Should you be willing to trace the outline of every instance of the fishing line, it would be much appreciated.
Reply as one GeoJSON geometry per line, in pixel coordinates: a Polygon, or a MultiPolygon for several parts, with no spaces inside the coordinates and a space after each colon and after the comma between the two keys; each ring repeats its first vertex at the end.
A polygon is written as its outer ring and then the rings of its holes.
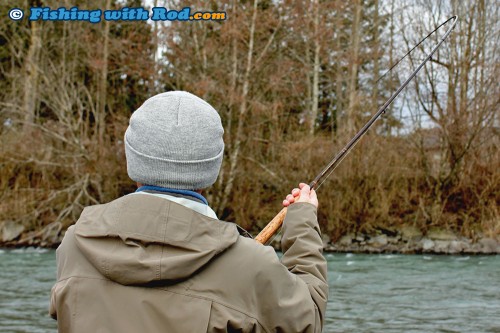
{"type": "MultiPolygon", "coordinates": [[[[377,79],[375,83],[377,83],[396,67],[409,55],[419,46],[427,39],[443,26],[447,24],[450,20],[455,19],[455,20],[449,30],[449,32],[446,32],[444,38],[443,36],[442,40],[446,39],[449,33],[455,26],[456,21],[457,23],[457,16],[453,16],[441,24],[424,38],[417,44],[412,48],[402,57],[392,66],[381,76],[377,79]]],[[[429,58],[424,58],[423,63],[425,63],[428,59],[429,58]]],[[[430,55],[431,57],[434,52],[435,50],[434,49],[430,55]]],[[[439,46],[442,43],[439,43],[438,48],[439,46]]]]}
{"type": "Polygon", "coordinates": [[[280,229],[269,242],[271,245],[281,233],[282,230],[280,229]]]}

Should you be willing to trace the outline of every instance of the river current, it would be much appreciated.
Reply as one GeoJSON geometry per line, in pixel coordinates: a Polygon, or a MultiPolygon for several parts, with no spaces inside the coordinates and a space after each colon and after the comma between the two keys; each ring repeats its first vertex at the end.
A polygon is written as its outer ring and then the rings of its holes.
{"type": "MultiPolygon", "coordinates": [[[[500,256],[376,255],[346,254],[327,254],[330,291],[324,332],[465,332],[469,333],[492,332],[500,333],[500,256]]],[[[57,323],[48,316],[48,306],[50,290],[56,279],[55,252],[51,249],[28,249],[0,250],[0,331],[5,333],[16,332],[57,332],[57,323]]]]}

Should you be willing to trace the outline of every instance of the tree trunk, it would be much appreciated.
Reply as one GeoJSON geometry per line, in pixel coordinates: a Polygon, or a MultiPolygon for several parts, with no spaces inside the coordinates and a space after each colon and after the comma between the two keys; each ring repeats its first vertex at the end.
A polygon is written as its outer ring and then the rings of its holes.
{"type": "Polygon", "coordinates": [[[351,65],[349,77],[349,86],[348,88],[349,94],[348,117],[347,122],[348,126],[347,130],[350,136],[356,129],[356,116],[355,111],[357,103],[357,90],[357,84],[359,61],[359,55],[361,27],[360,24],[361,20],[362,8],[361,0],[355,1],[354,9],[355,13],[354,18],[352,29],[351,43],[352,49],[351,65]]]}
{"type": "MultiPolygon", "coordinates": [[[[153,40],[152,40],[154,44],[153,48],[154,56],[153,54],[154,63],[153,72],[150,78],[149,88],[151,96],[152,95],[156,94],[156,85],[159,80],[159,75],[158,71],[159,67],[158,62],[158,57],[159,35],[159,27],[158,29],[159,21],[155,21],[151,24],[153,24],[153,40]]],[[[158,1],[154,0],[153,6],[158,8],[158,1]]]]}
{"type": "MultiPolygon", "coordinates": [[[[374,81],[372,95],[372,103],[373,109],[378,109],[378,93],[379,93],[377,80],[379,76],[380,67],[379,42],[379,27],[380,23],[379,16],[379,4],[378,0],[374,0],[374,7],[375,5],[374,14],[373,39],[373,54],[374,58],[373,59],[374,63],[373,72],[373,77],[374,81]]],[[[390,124],[387,124],[387,132],[390,133],[390,124]]]]}
{"type": "Polygon", "coordinates": [[[24,121],[23,130],[25,131],[29,130],[31,124],[35,122],[37,103],[38,89],[39,67],[39,59],[41,47],[41,31],[39,25],[40,23],[35,21],[31,21],[31,31],[30,44],[26,58],[25,77],[24,83],[23,110],[25,114],[24,117],[24,121]]]}
{"type": "MultiPolygon", "coordinates": [[[[101,74],[99,78],[98,89],[97,123],[96,126],[98,133],[98,142],[102,143],[104,139],[104,134],[106,126],[105,124],[106,112],[107,88],[108,69],[109,49],[109,40],[110,22],[106,20],[104,23],[103,49],[102,58],[102,69],[101,74]]],[[[106,9],[110,9],[111,1],[107,0],[106,3],[106,9]]]]}
{"type": "MultiPolygon", "coordinates": [[[[234,106],[238,74],[238,44],[237,35],[233,31],[231,42],[231,71],[229,92],[229,101],[227,107],[227,117],[226,121],[227,123],[225,133],[226,151],[232,151],[232,140],[233,120],[232,113],[234,106]]],[[[216,200],[214,204],[217,214],[222,214],[223,206],[222,208],[223,199],[225,196],[225,191],[221,190],[225,181],[226,173],[226,167],[225,169],[226,160],[224,160],[218,177],[217,186],[220,192],[215,196],[216,200]]],[[[236,0],[231,1],[232,16],[236,18],[236,0]]]]}
{"type": "Polygon", "coordinates": [[[310,127],[309,132],[311,136],[314,135],[316,120],[318,116],[319,92],[319,75],[320,61],[319,57],[320,53],[319,30],[319,5],[318,0],[313,0],[314,12],[314,19],[313,23],[314,29],[314,51],[313,74],[312,91],[311,110],[310,127]]]}
{"type": "Polygon", "coordinates": [[[230,155],[229,163],[230,163],[226,186],[225,187],[222,200],[220,206],[220,210],[224,209],[231,194],[236,174],[239,157],[243,136],[244,122],[248,107],[248,101],[247,101],[250,83],[250,75],[252,66],[254,46],[254,38],[257,13],[258,0],[254,0],[252,19],[250,29],[249,38],[246,67],[242,84],[242,91],[241,102],[239,111],[237,129],[233,141],[233,149],[230,155]]]}
{"type": "Polygon", "coordinates": [[[336,109],[332,116],[332,131],[335,137],[338,131],[338,117],[343,110],[344,106],[344,94],[343,89],[344,77],[343,68],[341,60],[341,48],[342,50],[341,41],[342,35],[341,35],[343,28],[341,19],[338,21],[339,27],[337,30],[337,33],[335,43],[337,57],[335,62],[336,64],[336,82],[335,86],[336,104],[336,109]]]}

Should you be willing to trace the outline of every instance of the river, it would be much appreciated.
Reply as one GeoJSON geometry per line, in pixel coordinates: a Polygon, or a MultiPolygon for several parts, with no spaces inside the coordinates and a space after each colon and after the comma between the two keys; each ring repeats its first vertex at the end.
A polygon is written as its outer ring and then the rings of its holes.
{"type": "MultiPolygon", "coordinates": [[[[326,254],[329,272],[330,293],[324,332],[465,332],[469,333],[492,332],[500,333],[500,256],[375,255],[347,254],[326,254]]],[[[17,332],[56,332],[56,322],[48,317],[48,304],[50,289],[55,280],[55,252],[50,249],[30,249],[0,250],[0,331],[4,333],[17,332]]]]}

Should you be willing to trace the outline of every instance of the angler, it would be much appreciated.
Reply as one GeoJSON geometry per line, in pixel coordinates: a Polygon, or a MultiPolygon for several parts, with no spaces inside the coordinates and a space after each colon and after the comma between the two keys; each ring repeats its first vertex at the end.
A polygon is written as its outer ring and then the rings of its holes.
{"type": "Polygon", "coordinates": [[[272,248],[240,235],[235,224],[219,220],[201,193],[216,181],[224,153],[223,128],[217,111],[205,101],[187,92],[173,91],[151,97],[132,115],[124,138],[128,176],[139,185],[137,192],[123,196],[109,203],[85,208],[76,224],[69,228],[57,252],[58,277],[51,294],[50,313],[58,322],[59,332],[312,332],[321,332],[323,324],[328,294],[326,261],[322,255],[322,241],[317,218],[318,198],[308,185],[302,184],[285,198],[283,205],[288,207],[281,243],[283,254],[281,261],[272,248]]]}

